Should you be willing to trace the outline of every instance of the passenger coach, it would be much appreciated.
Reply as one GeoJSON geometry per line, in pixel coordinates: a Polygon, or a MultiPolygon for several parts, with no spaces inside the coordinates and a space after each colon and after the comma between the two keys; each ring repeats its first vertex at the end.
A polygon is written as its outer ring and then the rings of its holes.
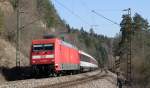
{"type": "Polygon", "coordinates": [[[96,70],[94,69],[98,68],[98,64],[95,58],[88,54],[82,51],[79,51],[80,57],[80,67],[81,71],[87,71],[96,70]]]}

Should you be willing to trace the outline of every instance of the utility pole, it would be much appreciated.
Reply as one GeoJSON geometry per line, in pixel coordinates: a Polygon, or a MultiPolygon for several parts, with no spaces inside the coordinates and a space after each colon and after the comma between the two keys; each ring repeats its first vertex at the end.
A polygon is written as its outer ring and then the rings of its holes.
{"type": "Polygon", "coordinates": [[[16,41],[16,67],[20,67],[20,60],[19,47],[19,42],[20,38],[19,40],[20,34],[20,30],[19,32],[20,28],[20,7],[19,3],[20,5],[20,0],[18,0],[16,1],[17,9],[17,26],[16,24],[17,28],[16,41]]]}
{"type": "MultiPolygon", "coordinates": [[[[131,36],[132,30],[132,23],[127,25],[129,26],[127,30],[126,28],[128,34],[127,35],[127,43],[128,47],[127,54],[127,72],[126,76],[128,84],[127,88],[132,88],[132,34],[131,36]]],[[[131,17],[131,21],[132,21],[131,14],[131,9],[129,8],[122,11],[127,11],[128,13],[129,18],[127,19],[128,21],[131,17]]]]}

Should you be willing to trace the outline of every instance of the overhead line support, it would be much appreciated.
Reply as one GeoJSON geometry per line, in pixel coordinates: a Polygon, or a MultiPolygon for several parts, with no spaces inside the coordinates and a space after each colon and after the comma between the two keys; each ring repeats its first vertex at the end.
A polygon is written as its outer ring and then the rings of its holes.
{"type": "Polygon", "coordinates": [[[20,67],[20,58],[19,54],[20,56],[19,51],[19,42],[20,38],[19,40],[20,34],[20,30],[19,32],[20,28],[20,7],[19,3],[20,5],[20,0],[18,0],[16,1],[17,9],[17,26],[16,24],[17,28],[16,41],[16,67],[20,67]]]}
{"type": "MultiPolygon", "coordinates": [[[[132,34],[131,36],[132,30],[132,23],[128,25],[130,25],[130,27],[127,27],[129,28],[125,30],[129,30],[128,34],[129,32],[128,36],[128,40],[127,38],[128,42],[127,40],[128,46],[127,59],[127,72],[126,76],[128,84],[127,88],[128,86],[128,88],[132,88],[132,34]]],[[[129,18],[131,18],[131,23],[132,21],[131,12],[131,8],[129,8],[122,11],[127,11],[128,13],[129,18]]]]}

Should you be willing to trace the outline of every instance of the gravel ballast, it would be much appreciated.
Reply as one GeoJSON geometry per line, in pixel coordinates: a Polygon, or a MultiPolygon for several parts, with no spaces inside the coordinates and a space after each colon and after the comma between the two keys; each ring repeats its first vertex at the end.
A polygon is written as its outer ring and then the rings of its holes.
{"type": "Polygon", "coordinates": [[[67,87],[70,88],[117,88],[116,86],[117,82],[116,84],[117,79],[116,75],[108,71],[107,73],[104,71],[100,72],[102,71],[97,70],[97,71],[90,72],[74,75],[65,76],[59,77],[52,77],[48,78],[34,79],[23,80],[15,81],[7,82],[1,85],[0,84],[0,88],[36,88],[34,87],[38,88],[42,88],[42,87],[44,88],[45,85],[50,85],[67,82],[80,79],[82,78],[89,77],[95,75],[99,75],[99,77],[104,75],[106,76],[99,79],[86,82],[81,84],[70,86],[67,87]]]}

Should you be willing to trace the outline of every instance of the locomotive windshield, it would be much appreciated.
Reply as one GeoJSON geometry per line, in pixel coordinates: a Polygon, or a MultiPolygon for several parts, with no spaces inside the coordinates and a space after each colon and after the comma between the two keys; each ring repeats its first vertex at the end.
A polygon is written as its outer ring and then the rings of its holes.
{"type": "Polygon", "coordinates": [[[52,44],[35,44],[37,45],[33,45],[32,49],[33,51],[37,51],[50,50],[54,50],[54,45],[52,44]]]}

